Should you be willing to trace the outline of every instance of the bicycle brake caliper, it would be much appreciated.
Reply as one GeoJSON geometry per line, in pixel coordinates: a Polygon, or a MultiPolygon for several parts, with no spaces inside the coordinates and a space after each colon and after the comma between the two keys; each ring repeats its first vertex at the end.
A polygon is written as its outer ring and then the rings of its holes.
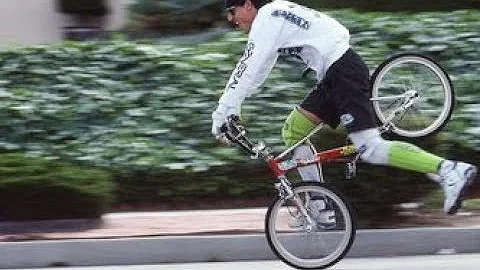
{"type": "Polygon", "coordinates": [[[356,164],[360,157],[361,153],[358,153],[351,161],[346,163],[345,172],[345,176],[347,180],[350,180],[356,177],[357,169],[356,164]]]}
{"type": "Polygon", "coordinates": [[[353,179],[356,175],[356,163],[357,162],[354,161],[346,163],[345,170],[345,176],[347,180],[349,180],[353,179]]]}

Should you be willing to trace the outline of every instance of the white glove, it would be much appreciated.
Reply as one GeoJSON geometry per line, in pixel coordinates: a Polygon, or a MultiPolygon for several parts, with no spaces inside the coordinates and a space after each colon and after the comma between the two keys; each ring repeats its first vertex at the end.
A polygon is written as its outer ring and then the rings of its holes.
{"type": "Polygon", "coordinates": [[[212,114],[212,133],[218,140],[221,135],[221,126],[227,122],[227,117],[233,115],[241,116],[240,115],[240,108],[234,107],[230,107],[220,103],[217,108],[212,114]]]}

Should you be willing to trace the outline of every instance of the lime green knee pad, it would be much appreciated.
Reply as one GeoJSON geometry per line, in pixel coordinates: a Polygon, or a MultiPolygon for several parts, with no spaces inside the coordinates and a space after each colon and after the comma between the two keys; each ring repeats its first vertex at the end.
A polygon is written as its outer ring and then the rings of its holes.
{"type": "Polygon", "coordinates": [[[302,139],[312,131],[317,125],[306,117],[295,108],[289,115],[286,120],[283,127],[282,132],[282,137],[286,146],[290,147],[302,139]]]}
{"type": "Polygon", "coordinates": [[[392,141],[389,151],[389,165],[400,168],[414,171],[424,173],[436,173],[443,159],[435,155],[425,151],[418,147],[409,143],[404,142],[392,141]]]}

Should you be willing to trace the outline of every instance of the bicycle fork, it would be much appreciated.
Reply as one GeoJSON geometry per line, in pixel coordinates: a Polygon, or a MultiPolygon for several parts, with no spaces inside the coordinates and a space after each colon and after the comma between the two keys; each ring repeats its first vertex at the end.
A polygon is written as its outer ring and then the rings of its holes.
{"type": "Polygon", "coordinates": [[[315,223],[310,216],[304,204],[299,196],[293,192],[290,181],[284,176],[278,177],[279,182],[275,184],[275,187],[278,191],[280,197],[284,200],[292,200],[297,208],[300,212],[307,222],[305,228],[308,233],[312,232],[315,226],[315,223]]]}

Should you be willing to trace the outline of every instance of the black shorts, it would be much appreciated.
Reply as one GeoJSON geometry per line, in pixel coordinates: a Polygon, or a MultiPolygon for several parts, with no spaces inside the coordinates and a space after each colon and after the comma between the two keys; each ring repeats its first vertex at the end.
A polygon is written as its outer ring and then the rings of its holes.
{"type": "Polygon", "coordinates": [[[336,128],[341,123],[345,126],[348,132],[354,132],[376,127],[376,123],[373,111],[372,102],[370,101],[371,93],[369,78],[369,71],[366,65],[359,55],[350,48],[344,55],[333,64],[330,67],[327,71],[324,79],[314,87],[300,105],[300,107],[316,115],[332,128],[336,128]]]}

